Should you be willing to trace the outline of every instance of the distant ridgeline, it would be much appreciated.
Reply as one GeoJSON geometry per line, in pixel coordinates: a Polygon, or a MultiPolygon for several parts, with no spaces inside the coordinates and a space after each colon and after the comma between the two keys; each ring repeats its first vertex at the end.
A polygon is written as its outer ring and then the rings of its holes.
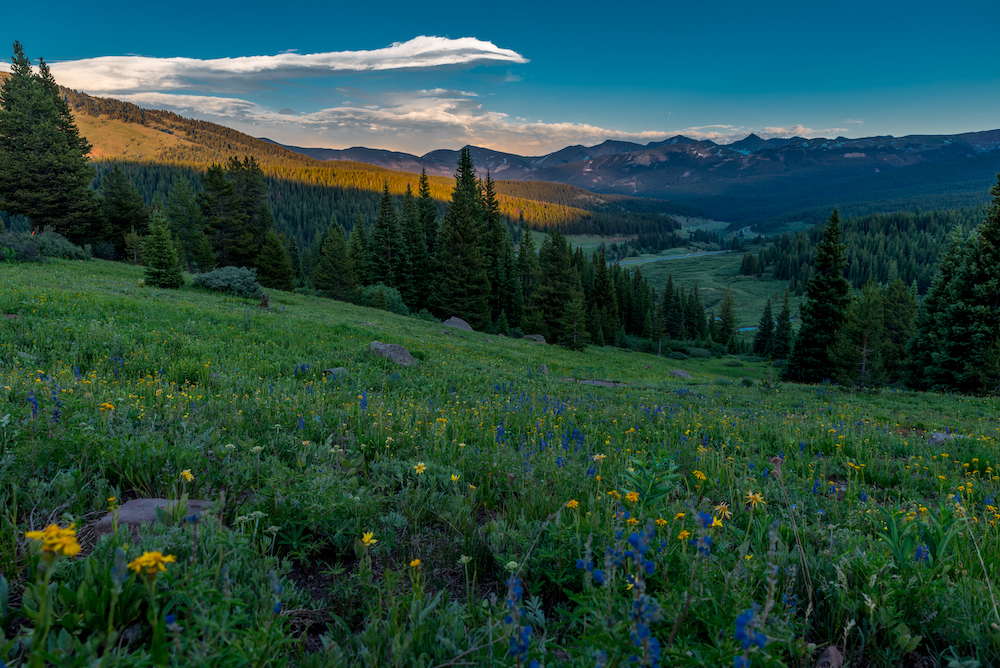
{"type": "MultiPolygon", "coordinates": [[[[948,245],[950,235],[957,229],[967,232],[983,221],[987,208],[984,203],[975,207],[940,211],[880,213],[848,218],[842,224],[847,265],[846,276],[853,286],[860,288],[869,278],[878,283],[888,284],[899,278],[909,285],[915,283],[920,294],[926,293],[935,274],[937,260],[948,245]]],[[[789,281],[792,294],[802,294],[808,281],[814,274],[814,259],[816,245],[822,236],[825,225],[817,225],[807,230],[783,235],[772,245],[749,251],[743,258],[740,274],[789,281]]]]}
{"type": "MultiPolygon", "coordinates": [[[[98,170],[96,187],[115,161],[121,165],[148,203],[157,192],[164,199],[176,178],[187,179],[195,190],[200,189],[200,174],[213,163],[223,164],[232,156],[254,156],[268,178],[270,202],[278,228],[295,237],[301,246],[312,242],[317,234],[326,230],[333,215],[349,230],[359,211],[367,221],[375,219],[383,183],[388,182],[390,192],[399,199],[408,185],[416,189],[418,176],[356,162],[316,160],[267,141],[260,140],[219,124],[185,118],[171,112],[147,109],[115,99],[94,97],[61,87],[66,100],[77,114],[141,125],[176,137],[150,155],[137,158],[107,156],[94,162],[98,170]]],[[[542,231],[555,225],[568,234],[638,234],[663,236],[669,245],[680,245],[684,241],[675,233],[681,228],[670,214],[699,215],[699,210],[662,201],[616,195],[597,195],[576,187],[542,182],[527,183],[496,181],[497,193],[501,211],[513,233],[520,223],[542,231]]],[[[442,213],[454,187],[453,178],[429,175],[431,193],[442,213]]]]}

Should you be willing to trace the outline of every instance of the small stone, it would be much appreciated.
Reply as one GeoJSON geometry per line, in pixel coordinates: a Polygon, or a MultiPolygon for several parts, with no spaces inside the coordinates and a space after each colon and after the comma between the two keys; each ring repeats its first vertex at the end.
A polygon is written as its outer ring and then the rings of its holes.
{"type": "Polygon", "coordinates": [[[17,356],[23,358],[33,361],[37,360],[37,357],[35,356],[22,351],[18,351],[20,352],[17,352],[17,356]]]}
{"type": "Polygon", "coordinates": [[[548,375],[549,373],[547,366],[543,363],[540,368],[540,372],[544,375],[548,375]]]}
{"type": "Polygon", "coordinates": [[[492,339],[491,339],[488,337],[486,337],[485,340],[488,343],[493,343],[492,339]]]}
{"type": "Polygon", "coordinates": [[[474,331],[472,327],[465,321],[457,317],[453,316],[442,323],[444,327],[450,327],[460,329],[467,331],[474,331]]]}
{"type": "Polygon", "coordinates": [[[405,347],[397,344],[386,344],[380,341],[373,341],[369,347],[369,352],[377,356],[382,357],[402,366],[407,367],[416,366],[418,362],[409,352],[405,347]]]}
{"type": "Polygon", "coordinates": [[[929,436],[929,445],[936,446],[942,445],[956,438],[956,435],[951,433],[935,432],[929,436]]]}
{"type": "Polygon", "coordinates": [[[348,374],[348,370],[344,367],[337,367],[335,368],[326,369],[322,372],[324,376],[331,375],[335,378],[342,377],[346,377],[348,374]]]}
{"type": "Polygon", "coordinates": [[[816,664],[816,668],[842,668],[843,664],[843,655],[836,646],[830,646],[825,650],[816,664]]]}
{"type": "Polygon", "coordinates": [[[546,343],[544,336],[539,334],[532,334],[530,335],[526,335],[522,338],[529,340],[541,343],[546,343]]]}
{"type": "MultiPolygon", "coordinates": [[[[132,499],[118,508],[118,527],[127,526],[133,529],[138,529],[142,523],[153,523],[157,521],[156,508],[162,508],[168,512],[172,510],[177,501],[160,498],[132,499]]],[[[187,503],[186,514],[202,514],[213,505],[212,501],[197,499],[189,499],[187,503]]],[[[95,528],[98,534],[113,532],[114,516],[109,512],[100,520],[96,523],[95,528]]]]}
{"type": "Polygon", "coordinates": [[[686,379],[691,379],[692,377],[688,372],[678,369],[676,369],[669,372],[669,375],[679,378],[686,379]]]}

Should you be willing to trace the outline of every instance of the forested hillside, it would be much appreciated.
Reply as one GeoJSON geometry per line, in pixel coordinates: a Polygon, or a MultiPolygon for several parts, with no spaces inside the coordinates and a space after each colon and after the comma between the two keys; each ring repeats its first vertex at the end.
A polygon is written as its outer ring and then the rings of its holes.
{"type": "MultiPolygon", "coordinates": [[[[930,286],[939,257],[949,242],[949,237],[957,229],[967,232],[982,222],[987,210],[986,204],[971,208],[951,209],[942,211],[881,213],[849,218],[843,224],[843,240],[847,262],[845,275],[854,287],[861,288],[869,279],[887,285],[900,278],[908,285],[915,284],[919,293],[924,294],[930,286]]],[[[807,230],[781,235],[773,245],[750,250],[744,257],[740,274],[790,282],[790,290],[800,295],[814,273],[816,244],[822,236],[824,225],[817,225],[807,230]]]]}

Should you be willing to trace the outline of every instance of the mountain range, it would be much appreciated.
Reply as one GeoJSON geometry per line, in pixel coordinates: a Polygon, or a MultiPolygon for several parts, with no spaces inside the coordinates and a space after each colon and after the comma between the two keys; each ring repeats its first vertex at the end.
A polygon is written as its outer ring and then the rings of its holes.
{"type": "MultiPolygon", "coordinates": [[[[593,146],[571,146],[543,156],[523,156],[470,146],[476,167],[500,180],[560,182],[595,192],[667,199],[674,203],[698,208],[713,218],[738,222],[761,222],[778,219],[787,214],[804,215],[809,208],[827,209],[843,204],[856,212],[918,207],[937,208],[974,204],[985,200],[995,172],[1000,171],[1000,130],[949,135],[880,136],[861,138],[790,138],[764,139],[754,134],[728,145],[678,136],[644,145],[612,140],[593,146]]],[[[350,160],[408,172],[426,169],[429,174],[445,175],[453,173],[459,151],[439,149],[421,156],[361,147],[339,149],[285,147],[319,160],[350,160]]]]}

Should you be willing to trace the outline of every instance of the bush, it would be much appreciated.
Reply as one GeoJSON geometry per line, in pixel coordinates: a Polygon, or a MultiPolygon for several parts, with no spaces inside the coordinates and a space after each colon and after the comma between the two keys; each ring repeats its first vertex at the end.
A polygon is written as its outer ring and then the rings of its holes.
{"type": "Polygon", "coordinates": [[[701,348],[692,347],[687,349],[687,353],[690,357],[698,359],[707,359],[712,357],[711,351],[701,348]]]}
{"type": "Polygon", "coordinates": [[[766,358],[761,357],[753,355],[743,355],[738,358],[745,362],[753,363],[766,361],[766,358]]]}
{"type": "Polygon", "coordinates": [[[787,360],[783,359],[772,360],[772,366],[775,368],[785,368],[787,365],[787,360]]]}
{"type": "Polygon", "coordinates": [[[416,319],[434,323],[439,325],[442,321],[431,314],[425,307],[418,312],[411,316],[416,319]]]}
{"type": "Polygon", "coordinates": [[[409,310],[404,303],[398,289],[387,286],[382,283],[367,286],[363,289],[360,300],[361,305],[391,312],[399,315],[408,316],[409,310]]]}
{"type": "Polygon", "coordinates": [[[509,329],[507,336],[510,338],[519,339],[524,337],[524,334],[520,327],[515,326],[509,329]]]}
{"type": "Polygon", "coordinates": [[[195,285],[213,291],[226,293],[241,297],[256,299],[262,297],[262,289],[256,278],[256,270],[243,267],[239,268],[231,266],[227,266],[196,276],[194,280],[195,285]]]}
{"type": "Polygon", "coordinates": [[[110,261],[114,261],[117,257],[114,246],[113,244],[107,241],[102,241],[94,246],[92,250],[92,254],[94,258],[110,261]]]}
{"type": "Polygon", "coordinates": [[[671,351],[667,356],[668,358],[678,360],[683,360],[688,359],[688,355],[684,353],[677,351],[671,351]]]}
{"type": "Polygon", "coordinates": [[[731,359],[723,362],[723,366],[730,367],[742,367],[744,363],[737,359],[731,359]]]}
{"type": "Polygon", "coordinates": [[[8,232],[0,235],[0,258],[7,261],[36,262],[48,257],[81,260],[88,260],[92,257],[85,249],[73,244],[61,235],[48,228],[44,231],[33,235],[27,232],[19,233],[8,232]]]}

